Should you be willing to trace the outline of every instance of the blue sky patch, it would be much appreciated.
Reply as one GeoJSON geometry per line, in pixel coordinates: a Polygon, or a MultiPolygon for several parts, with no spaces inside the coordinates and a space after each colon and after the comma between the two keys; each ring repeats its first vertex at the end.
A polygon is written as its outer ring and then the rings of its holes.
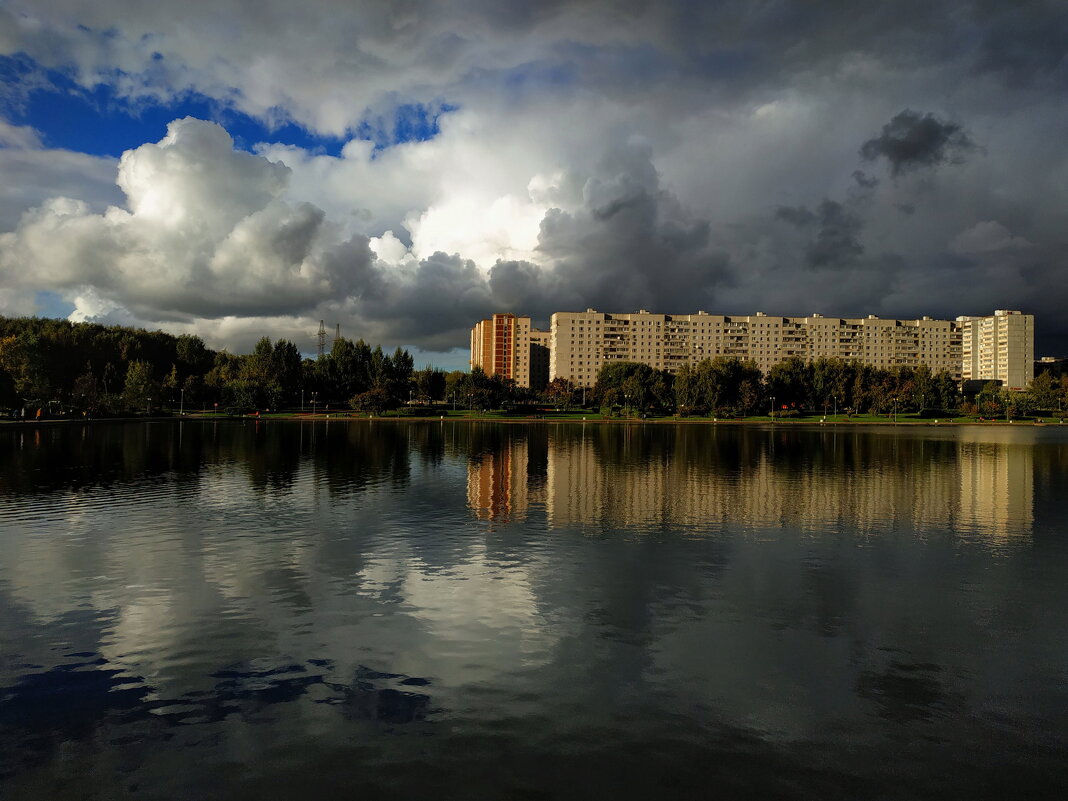
{"type": "Polygon", "coordinates": [[[75,306],[61,297],[58,293],[51,291],[38,291],[35,296],[35,302],[37,309],[37,316],[42,317],[59,319],[66,318],[74,310],[75,306]]]}
{"type": "Polygon", "coordinates": [[[9,88],[5,112],[12,123],[31,126],[39,131],[46,146],[91,154],[117,157],[127,150],[163,138],[169,121],[188,116],[215,121],[227,129],[240,149],[249,150],[260,141],[280,141],[314,151],[338,156],[344,143],[342,139],[314,135],[292,122],[272,129],[255,118],[237,111],[220,102],[199,94],[187,93],[166,104],[143,101],[132,102],[117,95],[111,86],[102,84],[89,91],[79,86],[67,75],[55,70],[42,70],[25,57],[0,57],[0,79],[11,88],[21,83],[29,85],[24,92],[9,88]]]}
{"type": "Polygon", "coordinates": [[[448,104],[437,104],[409,103],[398,105],[393,111],[391,118],[383,115],[363,121],[354,132],[354,137],[374,142],[376,151],[407,142],[429,141],[440,133],[440,119],[445,114],[455,110],[459,107],[448,104]]]}
{"type": "MultiPolygon", "coordinates": [[[[0,56],[0,78],[5,90],[0,96],[0,112],[13,124],[33,127],[40,133],[45,146],[96,155],[118,157],[125,151],[162,138],[171,120],[190,116],[219,123],[232,135],[236,147],[249,152],[258,142],[279,142],[327,155],[339,156],[347,138],[317,135],[290,121],[275,128],[218,100],[191,91],[164,103],[143,100],[131,101],[118,95],[110,84],[101,84],[88,91],[61,70],[46,70],[24,55],[0,56]]],[[[373,141],[376,151],[406,142],[430,140],[440,133],[440,117],[458,107],[447,104],[404,103],[395,107],[390,114],[366,119],[353,133],[354,138],[373,141]]]]}

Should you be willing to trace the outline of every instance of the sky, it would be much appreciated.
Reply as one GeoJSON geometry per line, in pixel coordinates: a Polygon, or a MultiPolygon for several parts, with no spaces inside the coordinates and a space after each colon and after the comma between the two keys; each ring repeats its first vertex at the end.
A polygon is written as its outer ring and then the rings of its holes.
{"type": "Polygon", "coordinates": [[[528,314],[544,327],[553,311],[654,312],[954,318],[1008,308],[1035,314],[1037,355],[1068,355],[1068,6],[1063,2],[931,0],[884,3],[766,0],[529,2],[517,0],[340,0],[144,3],[137,0],[0,0],[0,314],[54,316],[199,334],[210,346],[246,353],[260,336],[291,339],[306,353],[314,352],[319,321],[351,338],[413,349],[418,364],[466,368],[470,326],[495,311],[528,314]]]}

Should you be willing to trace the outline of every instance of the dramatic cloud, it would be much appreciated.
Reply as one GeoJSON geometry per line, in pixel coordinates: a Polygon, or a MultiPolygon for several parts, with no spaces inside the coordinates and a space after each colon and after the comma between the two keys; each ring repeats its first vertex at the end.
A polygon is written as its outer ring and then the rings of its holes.
{"type": "Polygon", "coordinates": [[[950,246],[953,252],[964,255],[990,254],[1030,247],[1033,243],[1022,237],[1015,236],[1003,225],[995,221],[983,221],[962,232],[953,239],[950,246]]]}
{"type": "Polygon", "coordinates": [[[263,334],[293,337],[308,351],[321,318],[354,336],[441,351],[466,347],[469,325],[496,310],[530,313],[543,324],[553,310],[576,309],[855,314],[954,316],[1013,306],[1035,312],[1045,350],[1064,350],[1068,313],[1049,288],[1064,281],[1068,156],[1055,132],[1068,128],[1066,15],[1057,2],[914,1],[840,8],[803,2],[543,2],[459,0],[356,4],[317,0],[298,6],[278,0],[186,4],[180,15],[164,4],[4,0],[0,20],[0,312],[39,313],[43,298],[58,298],[75,317],[201,331],[213,344],[242,349],[263,334]],[[40,112],[44,99],[97,110],[100,127],[162,111],[173,121],[101,156],[71,149],[63,124],[40,112]],[[253,135],[239,112],[262,124],[253,135]]]}
{"type": "Polygon", "coordinates": [[[897,175],[913,169],[963,161],[964,154],[975,149],[975,145],[957,124],[941,121],[932,113],[922,114],[906,109],[895,116],[890,122],[883,126],[880,136],[866,141],[862,146],[859,153],[870,162],[882,157],[890,163],[892,174],[897,175]]]}
{"type": "Polygon", "coordinates": [[[118,184],[127,198],[127,210],[115,206],[95,215],[84,202],[63,198],[53,199],[25,215],[16,233],[0,236],[0,264],[14,279],[31,277],[18,268],[33,265],[32,280],[49,289],[81,291],[92,286],[94,297],[107,296],[145,319],[181,319],[195,316],[214,317],[229,314],[265,315],[305,311],[340,290],[350,289],[361,262],[372,259],[365,239],[360,245],[340,241],[323,227],[323,213],[309,204],[291,205],[278,200],[290,172],[282,165],[233,149],[229,134],[214,124],[186,118],[172,123],[164,140],[125,153],[118,166],[118,184]]]}
{"type": "Polygon", "coordinates": [[[811,240],[805,250],[805,263],[812,268],[835,267],[845,268],[851,265],[865,250],[859,239],[863,226],[859,217],[845,209],[841,203],[826,198],[814,212],[804,207],[781,207],[775,212],[778,218],[801,228],[811,227],[815,229],[811,240]]]}
{"type": "Polygon", "coordinates": [[[101,158],[63,150],[48,149],[43,144],[37,131],[27,126],[14,126],[0,119],[0,200],[0,232],[13,230],[24,212],[54,197],[63,196],[80,198],[96,210],[103,210],[106,206],[120,201],[122,196],[115,186],[115,161],[110,158],[101,158]]]}

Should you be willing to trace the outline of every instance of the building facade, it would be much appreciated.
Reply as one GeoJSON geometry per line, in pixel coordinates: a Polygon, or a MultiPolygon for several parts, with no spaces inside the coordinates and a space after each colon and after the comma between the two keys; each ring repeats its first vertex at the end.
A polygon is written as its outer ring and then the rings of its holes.
{"type": "Polygon", "coordinates": [[[962,378],[967,381],[988,380],[1000,381],[1003,387],[1013,390],[1024,390],[1034,377],[1034,316],[1015,310],[996,310],[992,316],[964,316],[956,318],[962,333],[962,378]]]}
{"type": "Polygon", "coordinates": [[[764,372],[777,363],[794,356],[810,361],[819,358],[854,360],[884,369],[927,365],[934,374],[946,370],[958,381],[962,374],[962,338],[959,322],[924,317],[917,320],[882,319],[873,315],[862,318],[831,318],[816,314],[805,317],[772,317],[759,312],[749,316],[713,315],[703,311],[685,315],[653,314],[646,310],[623,314],[610,314],[588,309],[584,312],[558,312],[551,317],[549,379],[566,378],[578,386],[592,386],[602,365],[615,360],[647,363],[654,368],[676,373],[683,365],[723,356],[753,361],[764,372]]]}
{"type": "Polygon", "coordinates": [[[487,374],[514,380],[518,386],[539,390],[548,383],[549,361],[549,333],[532,327],[530,317],[504,313],[494,315],[476,324],[471,330],[471,368],[479,367],[487,374]]]}

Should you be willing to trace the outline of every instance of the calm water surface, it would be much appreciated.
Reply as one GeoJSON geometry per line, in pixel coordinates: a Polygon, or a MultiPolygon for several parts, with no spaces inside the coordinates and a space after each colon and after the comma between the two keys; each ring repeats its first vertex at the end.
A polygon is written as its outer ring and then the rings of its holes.
{"type": "Polygon", "coordinates": [[[333,421],[127,424],[0,428],[0,797],[16,799],[555,798],[1065,798],[1068,784],[1068,430],[1050,427],[870,428],[438,424],[333,421]]]}

